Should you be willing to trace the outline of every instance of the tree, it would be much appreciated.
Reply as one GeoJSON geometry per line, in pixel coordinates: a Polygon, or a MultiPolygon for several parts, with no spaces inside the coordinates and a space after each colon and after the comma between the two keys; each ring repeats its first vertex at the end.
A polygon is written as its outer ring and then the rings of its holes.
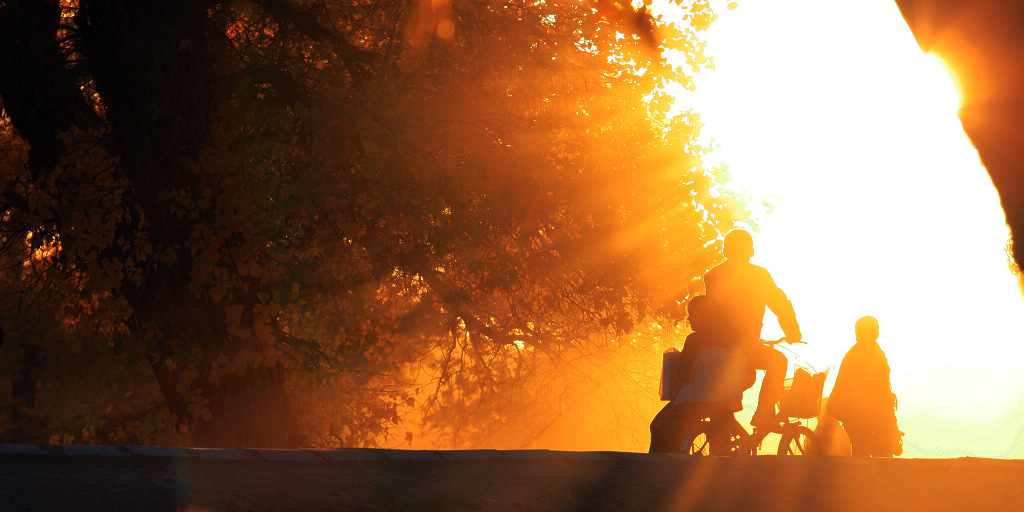
{"type": "MultiPolygon", "coordinates": [[[[473,408],[499,420],[518,411],[491,408],[518,391],[563,371],[566,358],[632,350],[631,340],[640,328],[677,325],[679,303],[692,293],[696,278],[715,261],[715,240],[743,214],[740,202],[721,188],[722,174],[703,165],[695,114],[671,115],[667,81],[690,79],[668,63],[642,32],[624,32],[591,4],[527,2],[411,5],[401,2],[82,2],[7,2],[0,4],[0,77],[0,95],[15,132],[7,147],[22,158],[4,192],[4,228],[12,262],[39,253],[40,286],[28,290],[12,272],[10,291],[24,295],[63,286],[67,299],[47,302],[62,326],[52,340],[19,344],[51,347],[90,330],[123,342],[96,360],[129,373],[143,360],[163,405],[149,416],[174,418],[176,429],[162,438],[198,445],[293,446],[304,443],[371,444],[414,407],[430,432],[457,427],[456,417],[487,428],[473,408]]],[[[663,48],[684,52],[695,71],[704,61],[696,33],[712,16],[705,2],[688,4],[691,27],[660,26],[663,48]]],[[[24,368],[46,365],[23,356],[24,368]]]]}

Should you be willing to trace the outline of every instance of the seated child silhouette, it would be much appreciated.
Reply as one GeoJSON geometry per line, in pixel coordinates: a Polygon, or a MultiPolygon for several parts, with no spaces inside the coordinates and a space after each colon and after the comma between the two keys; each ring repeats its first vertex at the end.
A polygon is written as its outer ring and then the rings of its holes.
{"type": "Polygon", "coordinates": [[[756,374],[748,366],[741,349],[725,346],[723,339],[719,334],[719,325],[713,302],[705,296],[697,296],[690,300],[688,307],[688,319],[693,332],[687,336],[674,373],[680,377],[673,380],[677,388],[671,390],[672,401],[661,410],[651,423],[651,453],[678,451],[682,443],[683,427],[687,421],[698,421],[703,417],[724,418],[729,421],[733,413],[742,409],[742,392],[754,384],[756,374]]]}

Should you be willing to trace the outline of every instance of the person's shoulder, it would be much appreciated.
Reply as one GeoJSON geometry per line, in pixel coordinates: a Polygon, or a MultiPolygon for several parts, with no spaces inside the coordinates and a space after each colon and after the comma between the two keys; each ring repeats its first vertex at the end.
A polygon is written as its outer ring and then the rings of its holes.
{"type": "Polygon", "coordinates": [[[730,265],[728,259],[716,265],[707,271],[705,273],[705,277],[717,274],[727,270],[730,265]]]}
{"type": "Polygon", "coordinates": [[[727,260],[705,273],[704,280],[715,280],[719,276],[723,276],[717,279],[727,280],[739,278],[747,282],[755,281],[774,282],[768,270],[763,267],[744,261],[735,261],[727,260]]]}
{"type": "Polygon", "coordinates": [[[766,268],[752,263],[748,263],[749,267],[749,271],[770,277],[770,272],[766,268]]]}
{"type": "Polygon", "coordinates": [[[718,345],[719,343],[718,337],[712,332],[706,331],[701,331],[699,332],[693,332],[686,337],[684,343],[684,348],[688,346],[691,350],[700,351],[718,345]]]}
{"type": "Polygon", "coordinates": [[[727,259],[712,268],[705,273],[705,275],[741,272],[748,272],[755,268],[761,268],[746,261],[731,260],[727,259]]]}
{"type": "Polygon", "coordinates": [[[869,342],[856,342],[847,353],[847,357],[856,359],[860,361],[886,360],[886,356],[877,342],[873,341],[869,342]]]}
{"type": "Polygon", "coordinates": [[[855,342],[847,351],[843,358],[843,363],[848,363],[848,365],[860,365],[870,356],[870,352],[866,348],[863,343],[855,342]]]}
{"type": "Polygon", "coordinates": [[[845,354],[842,361],[846,362],[847,360],[855,358],[857,355],[857,344],[855,344],[849,348],[845,354]]]}
{"type": "Polygon", "coordinates": [[[703,336],[698,332],[694,331],[687,335],[684,340],[683,345],[684,349],[687,347],[691,347],[701,342],[703,336]]]}
{"type": "Polygon", "coordinates": [[[701,331],[694,331],[687,335],[684,342],[702,342],[712,337],[709,332],[703,330],[701,331]]]}
{"type": "Polygon", "coordinates": [[[872,345],[870,349],[872,353],[873,357],[880,359],[883,361],[887,362],[887,358],[884,351],[878,343],[875,341],[870,344],[872,345]]]}
{"type": "Polygon", "coordinates": [[[855,343],[855,348],[864,353],[874,355],[884,355],[880,345],[874,340],[870,341],[863,341],[855,343]]]}
{"type": "Polygon", "coordinates": [[[760,282],[771,283],[775,283],[769,271],[764,267],[751,263],[746,263],[743,268],[742,272],[750,279],[760,282]]]}

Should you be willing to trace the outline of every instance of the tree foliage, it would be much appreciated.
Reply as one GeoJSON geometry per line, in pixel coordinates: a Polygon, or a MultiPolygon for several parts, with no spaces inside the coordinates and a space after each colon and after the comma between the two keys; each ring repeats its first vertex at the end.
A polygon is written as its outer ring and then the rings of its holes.
{"type": "Polygon", "coordinates": [[[707,64],[697,34],[713,17],[705,1],[686,3],[685,25],[655,24],[647,13],[604,2],[538,2],[252,1],[80,2],[0,2],[0,96],[4,108],[3,269],[0,290],[8,342],[0,353],[7,367],[4,436],[21,440],[58,435],[64,441],[266,446],[361,445],[417,439],[443,446],[527,446],[598,413],[605,428],[625,422],[631,392],[651,392],[657,350],[680,325],[679,306],[693,291],[695,279],[715,261],[717,239],[743,214],[741,203],[721,187],[723,175],[704,166],[697,115],[674,112],[668,87],[692,87],[688,74],[707,64]],[[651,31],[626,28],[608,9],[654,29],[661,45],[652,44],[651,31]],[[664,58],[663,49],[680,53],[691,69],[681,69],[664,58]]]}

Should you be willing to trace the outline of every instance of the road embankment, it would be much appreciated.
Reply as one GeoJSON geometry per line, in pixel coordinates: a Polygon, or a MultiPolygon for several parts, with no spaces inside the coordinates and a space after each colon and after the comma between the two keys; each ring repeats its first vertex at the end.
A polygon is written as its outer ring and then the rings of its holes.
{"type": "Polygon", "coordinates": [[[191,512],[322,511],[698,511],[983,511],[1024,510],[1024,461],[968,458],[950,459],[856,459],[837,457],[758,457],[708,458],[616,452],[502,451],[489,450],[427,451],[346,449],[338,450],[267,450],[94,446],[0,445],[0,511],[187,511],[191,512]]]}

